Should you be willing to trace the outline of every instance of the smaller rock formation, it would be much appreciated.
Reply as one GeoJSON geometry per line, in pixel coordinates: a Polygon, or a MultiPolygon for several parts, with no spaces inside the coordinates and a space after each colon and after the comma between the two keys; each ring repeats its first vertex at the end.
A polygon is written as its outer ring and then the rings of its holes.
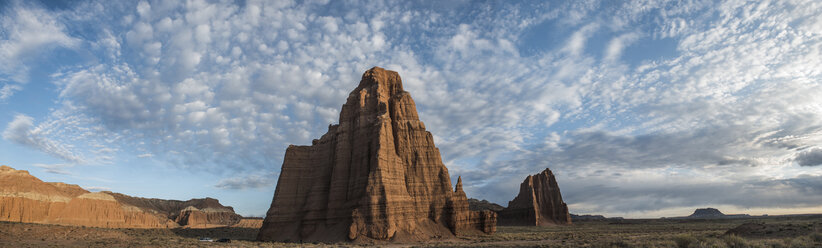
{"type": "Polygon", "coordinates": [[[553,174],[550,169],[546,169],[542,172],[535,175],[529,175],[521,185],[520,193],[511,201],[505,209],[499,212],[498,225],[542,226],[560,224],[571,224],[572,222],[567,206],[563,201],[558,184],[553,174]]]}
{"type": "Polygon", "coordinates": [[[120,202],[143,209],[149,209],[168,218],[173,220],[180,225],[191,228],[206,228],[218,226],[225,226],[234,224],[240,221],[241,216],[237,215],[234,211],[232,207],[224,206],[216,199],[207,197],[198,199],[193,199],[186,201],[134,197],[113,192],[103,191],[103,192],[111,195],[120,202]]]}
{"type": "Polygon", "coordinates": [[[722,212],[717,209],[713,208],[699,208],[701,209],[696,209],[693,214],[688,217],[690,218],[720,218],[726,216],[722,212]]]}
{"type": "Polygon", "coordinates": [[[699,219],[719,219],[740,218],[747,218],[752,216],[745,214],[725,214],[717,209],[713,208],[699,208],[694,211],[694,213],[689,216],[685,217],[674,217],[676,218],[699,219]]]}
{"type": "Polygon", "coordinates": [[[184,226],[208,228],[218,226],[227,226],[235,224],[240,221],[241,217],[233,212],[233,210],[216,208],[206,208],[200,209],[194,206],[189,206],[181,210],[175,221],[177,224],[184,226]]]}

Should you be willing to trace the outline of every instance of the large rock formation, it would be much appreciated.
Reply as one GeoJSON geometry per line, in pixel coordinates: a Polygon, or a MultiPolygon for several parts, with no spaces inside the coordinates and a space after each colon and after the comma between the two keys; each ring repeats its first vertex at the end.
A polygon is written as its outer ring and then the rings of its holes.
{"type": "Polygon", "coordinates": [[[308,146],[288,146],[273,200],[258,236],[259,240],[284,241],[333,241],[354,240],[358,241],[381,240],[404,241],[421,240],[480,232],[491,233],[495,231],[496,214],[492,212],[471,212],[459,179],[454,191],[447,168],[443,164],[432,137],[418,117],[415,104],[408,92],[404,91],[400,77],[396,72],[375,67],[364,73],[358,87],[349,94],[347,101],[342,107],[338,125],[330,125],[326,134],[308,146]]]}
{"type": "Polygon", "coordinates": [[[209,198],[184,201],[155,199],[134,197],[112,192],[89,192],[76,185],[61,183],[45,183],[23,170],[16,170],[7,166],[0,166],[0,221],[56,224],[116,228],[165,228],[182,226],[187,227],[207,227],[232,225],[240,221],[240,216],[234,213],[233,209],[222,205],[215,199],[209,198]]]}
{"type": "Polygon", "coordinates": [[[529,175],[521,185],[520,193],[511,201],[505,209],[499,212],[499,225],[541,226],[559,224],[570,224],[572,223],[567,206],[563,201],[556,179],[549,168],[540,173],[535,175],[529,175]]]}

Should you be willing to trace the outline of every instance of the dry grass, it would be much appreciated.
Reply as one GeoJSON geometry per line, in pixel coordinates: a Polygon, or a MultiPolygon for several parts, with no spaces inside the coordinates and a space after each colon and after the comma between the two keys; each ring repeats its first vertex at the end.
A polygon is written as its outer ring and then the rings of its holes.
{"type": "MultiPolygon", "coordinates": [[[[570,226],[528,227],[498,227],[498,232],[493,235],[467,236],[456,240],[409,244],[388,244],[388,246],[401,247],[411,246],[418,247],[822,247],[822,233],[815,229],[813,233],[798,233],[793,236],[783,233],[747,235],[725,234],[728,230],[751,221],[765,224],[770,228],[777,230],[800,226],[815,226],[822,222],[822,218],[796,217],[792,218],[769,218],[752,220],[627,220],[618,222],[596,221],[580,222],[570,226]]],[[[349,243],[327,244],[316,243],[306,244],[261,242],[253,241],[257,234],[257,229],[245,228],[175,229],[108,229],[0,222],[0,247],[155,247],[328,247],[355,246],[349,243]],[[214,243],[197,241],[198,237],[225,238],[232,239],[231,243],[214,243]]]]}

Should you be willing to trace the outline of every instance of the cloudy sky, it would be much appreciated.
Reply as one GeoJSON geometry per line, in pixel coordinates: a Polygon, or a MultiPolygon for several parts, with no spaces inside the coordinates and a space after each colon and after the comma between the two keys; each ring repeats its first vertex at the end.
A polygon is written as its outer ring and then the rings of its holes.
{"type": "Polygon", "coordinates": [[[729,213],[772,214],[809,212],[822,213],[822,1],[555,1],[307,1],[98,1],[0,1],[0,163],[27,170],[44,180],[74,183],[93,190],[108,190],[144,197],[180,199],[214,196],[244,215],[263,216],[270,203],[285,149],[290,144],[309,144],[337,120],[339,109],[365,70],[377,65],[400,73],[453,178],[462,176],[468,196],[505,204],[515,196],[524,177],[550,167],[555,173],[571,212],[633,217],[685,216],[698,207],[716,207],[729,213]]]}

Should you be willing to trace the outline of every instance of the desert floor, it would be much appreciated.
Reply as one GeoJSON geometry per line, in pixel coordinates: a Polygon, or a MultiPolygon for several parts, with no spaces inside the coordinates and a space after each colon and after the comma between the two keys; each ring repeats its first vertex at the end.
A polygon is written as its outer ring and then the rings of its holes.
{"type": "MultiPolygon", "coordinates": [[[[777,217],[750,219],[704,220],[678,220],[672,219],[605,221],[581,221],[569,226],[531,227],[498,227],[498,232],[492,235],[462,237],[458,239],[409,244],[380,244],[392,247],[822,247],[822,216],[806,216],[802,217],[777,217]],[[727,231],[745,224],[736,235],[725,235],[727,231]]],[[[378,244],[358,244],[342,243],[332,244],[310,243],[274,243],[252,241],[257,233],[257,229],[243,228],[176,229],[112,229],[0,222],[0,247],[208,247],[318,247],[373,246],[378,244]],[[213,239],[230,238],[232,243],[199,242],[198,237],[209,237],[213,239]]]]}

